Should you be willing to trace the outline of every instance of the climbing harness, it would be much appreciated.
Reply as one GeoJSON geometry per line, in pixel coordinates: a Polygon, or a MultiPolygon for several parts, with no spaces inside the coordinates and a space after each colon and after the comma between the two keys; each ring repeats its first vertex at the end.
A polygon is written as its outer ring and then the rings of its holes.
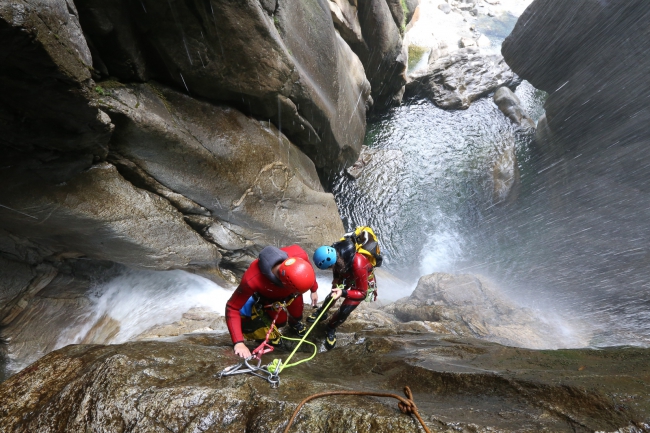
{"type": "Polygon", "coordinates": [[[270,341],[275,342],[280,340],[281,334],[276,327],[271,326],[271,321],[269,316],[266,312],[267,309],[271,309],[279,313],[280,310],[287,311],[287,307],[295,300],[295,296],[282,302],[277,301],[264,306],[259,296],[253,296],[244,306],[241,310],[244,316],[249,317],[248,321],[242,323],[242,329],[245,339],[250,340],[264,340],[267,336],[270,341]],[[272,329],[271,333],[267,335],[269,329],[272,329]]]}
{"type": "Polygon", "coordinates": [[[275,317],[267,333],[264,341],[255,349],[251,353],[251,357],[247,358],[242,362],[226,368],[219,373],[219,380],[223,377],[249,373],[266,380],[270,383],[271,388],[279,388],[280,380],[279,374],[286,368],[295,366],[308,361],[314,358],[318,350],[316,344],[305,340],[318,322],[334,299],[331,299],[316,320],[301,339],[297,339],[283,336],[280,338],[299,342],[284,363],[279,359],[274,359],[271,363],[261,366],[261,360],[262,356],[273,351],[274,347],[268,343],[273,329],[276,329],[275,324],[281,310],[288,312],[286,309],[287,304],[283,302],[276,302],[271,304],[276,311],[275,317]],[[290,364],[289,362],[303,342],[305,342],[313,346],[314,350],[313,354],[308,358],[290,364]],[[254,360],[258,360],[256,365],[251,364],[254,360]]]}
{"type": "Polygon", "coordinates": [[[405,385],[404,390],[406,398],[400,396],[395,394],[387,393],[378,393],[362,391],[334,391],[318,393],[310,396],[302,400],[295,410],[287,426],[284,431],[284,433],[288,433],[298,413],[304,404],[311,400],[322,397],[337,395],[353,395],[364,396],[387,397],[394,398],[399,400],[398,407],[402,413],[409,415],[413,414],[417,419],[426,433],[431,433],[421,417],[415,404],[412,398],[412,393],[409,387],[405,385]]]}
{"type": "Polygon", "coordinates": [[[378,292],[377,291],[377,284],[375,276],[374,269],[373,270],[368,277],[368,288],[367,293],[365,299],[366,302],[372,302],[376,301],[378,292]]]}

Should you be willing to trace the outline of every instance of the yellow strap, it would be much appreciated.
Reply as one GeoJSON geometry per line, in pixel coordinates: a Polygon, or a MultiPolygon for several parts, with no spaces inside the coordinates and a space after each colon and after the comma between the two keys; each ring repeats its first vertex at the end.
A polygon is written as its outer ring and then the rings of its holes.
{"type": "Polygon", "coordinates": [[[369,261],[373,267],[376,265],[376,260],[374,256],[371,253],[364,249],[360,246],[357,247],[357,252],[364,255],[369,261]]]}

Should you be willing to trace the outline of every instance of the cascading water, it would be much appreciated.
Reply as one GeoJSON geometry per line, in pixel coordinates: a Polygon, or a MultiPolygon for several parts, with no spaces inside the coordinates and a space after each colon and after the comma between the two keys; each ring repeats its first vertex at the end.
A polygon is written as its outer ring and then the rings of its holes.
{"type": "MultiPolygon", "coordinates": [[[[362,175],[356,180],[343,173],[334,181],[333,188],[346,228],[368,224],[377,230],[386,256],[386,268],[397,276],[412,281],[422,275],[434,272],[471,273],[485,276],[497,284],[503,293],[521,305],[535,309],[544,317],[555,315],[557,321],[564,320],[583,333],[582,341],[591,346],[626,345],[646,345],[650,344],[648,277],[643,260],[634,260],[644,255],[642,227],[629,224],[641,224],[642,214],[633,222],[623,213],[625,200],[615,198],[620,190],[614,189],[600,202],[585,203],[591,196],[582,190],[610,184],[612,180],[605,170],[595,174],[587,158],[575,154],[575,160],[559,164],[540,157],[535,151],[532,135],[519,132],[497,108],[490,98],[477,101],[466,111],[443,111],[427,101],[412,101],[369,123],[366,143],[374,154],[362,175]],[[513,197],[501,202],[494,195],[493,168],[504,148],[515,145],[521,180],[513,197]]],[[[516,91],[526,109],[535,120],[542,114],[543,94],[525,82],[516,91]]],[[[401,294],[409,295],[410,287],[401,294]]]]}
{"type": "MultiPolygon", "coordinates": [[[[128,270],[121,275],[107,282],[99,284],[93,288],[89,296],[90,303],[75,317],[70,319],[71,325],[61,332],[54,349],[71,344],[88,343],[117,344],[139,338],[146,332],[159,325],[167,325],[179,321],[187,311],[196,308],[223,316],[226,302],[232,294],[232,289],[226,289],[207,279],[184,271],[169,271],[161,272],[128,270]]],[[[324,298],[329,291],[329,280],[319,278],[319,297],[324,298]]],[[[226,332],[225,322],[217,326],[213,331],[226,332]]],[[[10,370],[18,370],[25,365],[10,365],[10,370]]],[[[304,295],[305,304],[309,303],[309,297],[304,295]]]]}
{"type": "MultiPolygon", "coordinates": [[[[345,224],[349,227],[364,222],[378,229],[387,258],[387,266],[395,271],[403,278],[412,279],[434,271],[459,271],[464,265],[463,258],[472,247],[469,234],[474,231],[473,224],[485,218],[484,214],[496,205],[493,191],[492,168],[499,156],[510,147],[517,146],[520,161],[526,159],[526,143],[531,137],[521,133],[498,109],[489,97],[474,103],[467,111],[445,111],[424,100],[401,106],[369,124],[365,143],[376,152],[360,178],[355,180],[342,173],[334,183],[333,190],[345,224]]],[[[526,109],[534,116],[540,114],[544,95],[525,82],[516,92],[526,109]]]]}
{"type": "Polygon", "coordinates": [[[192,308],[202,308],[221,313],[231,291],[223,288],[211,281],[199,276],[182,271],[152,272],[131,270],[108,282],[95,287],[90,295],[90,302],[75,324],[62,333],[55,348],[63,347],[68,344],[89,343],[120,343],[128,341],[157,325],[172,323],[181,319],[182,315],[192,308]]]}

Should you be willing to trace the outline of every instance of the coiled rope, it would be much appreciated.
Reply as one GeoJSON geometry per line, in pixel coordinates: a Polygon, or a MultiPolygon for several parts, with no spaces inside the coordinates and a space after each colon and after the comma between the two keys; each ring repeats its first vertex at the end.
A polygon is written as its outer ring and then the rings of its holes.
{"type": "Polygon", "coordinates": [[[394,398],[399,400],[398,407],[402,413],[409,415],[415,415],[426,433],[432,433],[425,424],[418,411],[415,403],[412,398],[412,393],[409,387],[405,385],[404,392],[407,398],[391,393],[380,393],[360,391],[333,391],[318,393],[310,396],[302,400],[295,410],[287,426],[284,431],[284,433],[289,433],[289,430],[303,405],[311,400],[322,397],[337,395],[353,395],[364,396],[387,397],[394,398]]]}

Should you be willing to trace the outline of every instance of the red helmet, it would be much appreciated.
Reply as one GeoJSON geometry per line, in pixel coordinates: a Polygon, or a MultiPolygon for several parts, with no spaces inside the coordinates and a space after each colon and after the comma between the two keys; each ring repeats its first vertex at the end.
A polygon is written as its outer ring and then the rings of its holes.
{"type": "Polygon", "coordinates": [[[310,263],[300,258],[289,258],[280,264],[278,270],[278,275],[284,287],[290,288],[298,292],[303,293],[310,289],[315,284],[315,273],[310,263]]]}

